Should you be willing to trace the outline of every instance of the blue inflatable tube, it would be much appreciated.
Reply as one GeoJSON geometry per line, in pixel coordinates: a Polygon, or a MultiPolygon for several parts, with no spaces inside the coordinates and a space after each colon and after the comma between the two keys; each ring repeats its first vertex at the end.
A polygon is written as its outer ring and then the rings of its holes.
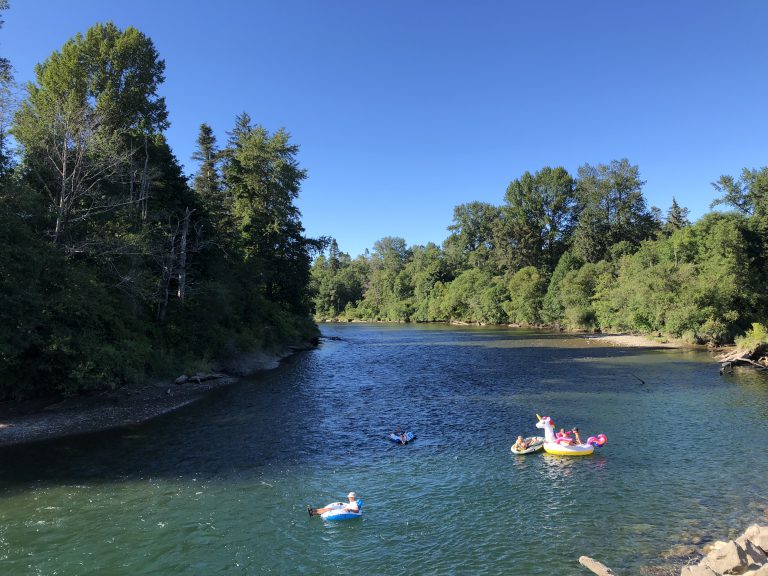
{"type": "MultiPolygon", "coordinates": [[[[392,441],[399,444],[403,444],[404,443],[401,438],[399,434],[392,433],[387,437],[392,441]]],[[[412,441],[415,437],[414,433],[409,431],[404,434],[406,439],[405,443],[412,441]]]]}
{"type": "Polygon", "coordinates": [[[321,514],[321,518],[328,521],[333,521],[348,520],[361,517],[363,504],[362,500],[358,498],[357,503],[359,512],[353,512],[345,509],[342,507],[346,504],[342,502],[335,502],[324,506],[327,508],[334,508],[321,514]]]}

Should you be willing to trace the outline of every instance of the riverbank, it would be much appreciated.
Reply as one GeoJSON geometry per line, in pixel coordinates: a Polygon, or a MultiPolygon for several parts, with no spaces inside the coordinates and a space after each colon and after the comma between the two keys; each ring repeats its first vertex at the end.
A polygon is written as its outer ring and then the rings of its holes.
{"type": "Polygon", "coordinates": [[[229,386],[239,381],[241,377],[276,368],[284,358],[298,351],[311,349],[317,344],[313,342],[287,348],[279,353],[252,352],[222,363],[223,374],[181,376],[175,380],[125,385],[115,390],[102,391],[64,399],[56,397],[17,402],[13,401],[0,402],[0,446],[14,445],[102,431],[139,424],[179,409],[202,399],[215,390],[229,386]]]}
{"type": "Polygon", "coordinates": [[[673,349],[688,348],[693,346],[680,340],[666,338],[660,339],[656,339],[650,336],[624,333],[616,333],[614,334],[593,334],[585,335],[584,338],[590,343],[604,343],[617,346],[626,347],[659,348],[669,348],[673,349]]]}

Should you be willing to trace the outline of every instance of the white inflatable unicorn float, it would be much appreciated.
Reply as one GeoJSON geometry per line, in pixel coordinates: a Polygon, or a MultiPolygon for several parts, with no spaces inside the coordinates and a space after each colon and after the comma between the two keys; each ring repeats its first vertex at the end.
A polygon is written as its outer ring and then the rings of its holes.
{"type": "Polygon", "coordinates": [[[607,439],[603,433],[596,436],[590,436],[585,442],[580,443],[570,435],[573,431],[554,433],[554,424],[551,418],[547,416],[542,417],[537,414],[538,421],[536,427],[544,430],[544,449],[547,453],[565,456],[584,456],[592,454],[596,446],[599,447],[606,443],[607,439]]]}

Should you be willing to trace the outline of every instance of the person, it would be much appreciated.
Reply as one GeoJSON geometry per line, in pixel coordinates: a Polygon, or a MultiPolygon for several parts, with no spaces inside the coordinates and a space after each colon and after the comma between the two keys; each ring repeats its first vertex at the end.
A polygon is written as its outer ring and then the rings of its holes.
{"type": "Polygon", "coordinates": [[[342,506],[334,505],[330,505],[326,507],[314,508],[308,505],[307,510],[310,517],[323,514],[324,512],[341,509],[349,512],[358,513],[360,510],[357,500],[356,492],[352,491],[347,496],[349,502],[344,504],[338,503],[342,506]]]}
{"type": "Polygon", "coordinates": [[[513,444],[513,449],[520,451],[526,450],[528,448],[528,444],[526,440],[520,435],[519,435],[514,445],[513,444]]]}
{"type": "Polygon", "coordinates": [[[394,434],[400,438],[400,440],[401,444],[405,444],[408,442],[406,434],[401,428],[402,427],[398,426],[397,427],[394,433],[394,434]]]}
{"type": "Polygon", "coordinates": [[[572,439],[568,431],[567,433],[562,427],[556,435],[556,441],[561,444],[568,445],[572,444],[572,439]]]}
{"type": "Polygon", "coordinates": [[[581,445],[582,441],[580,437],[578,427],[573,427],[572,431],[575,437],[575,440],[577,445],[581,445]]]}

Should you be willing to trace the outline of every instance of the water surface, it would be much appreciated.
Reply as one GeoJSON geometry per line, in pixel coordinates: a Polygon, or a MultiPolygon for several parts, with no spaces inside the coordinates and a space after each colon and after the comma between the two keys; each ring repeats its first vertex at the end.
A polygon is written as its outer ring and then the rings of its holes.
{"type": "Polygon", "coordinates": [[[752,521],[765,520],[768,458],[754,447],[768,444],[768,380],[749,371],[723,379],[708,354],[696,351],[621,349],[558,334],[498,328],[324,324],[321,348],[292,357],[278,369],[219,392],[200,403],[148,424],[101,434],[0,450],[0,567],[5,574],[346,574],[389,575],[438,574],[574,575],[588,573],[577,564],[580,554],[593,556],[623,574],[640,574],[643,566],[659,564],[664,553],[678,543],[732,536],[752,521]],[[518,434],[535,434],[535,413],[551,416],[558,427],[579,426],[583,436],[605,432],[609,443],[591,457],[571,459],[540,454],[519,458],[508,450],[518,434]],[[332,525],[307,517],[305,507],[341,499],[352,489],[365,501],[363,519],[332,525]],[[416,431],[419,439],[404,448],[385,439],[396,424],[416,431]]]}

